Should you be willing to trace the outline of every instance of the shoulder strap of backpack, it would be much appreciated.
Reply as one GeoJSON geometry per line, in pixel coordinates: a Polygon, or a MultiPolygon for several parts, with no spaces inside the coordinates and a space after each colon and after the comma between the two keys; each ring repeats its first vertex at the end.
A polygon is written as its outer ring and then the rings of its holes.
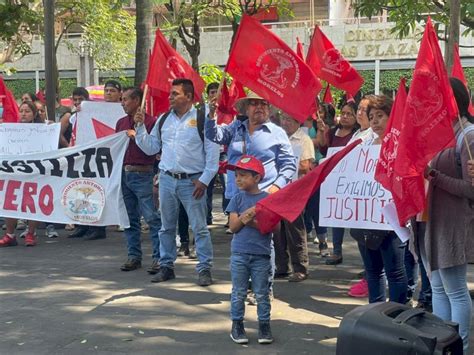
{"type": "Polygon", "coordinates": [[[159,118],[158,127],[158,132],[161,140],[161,134],[162,128],[166,119],[170,115],[171,111],[169,111],[165,113],[159,118]]]}
{"type": "Polygon", "coordinates": [[[198,132],[202,142],[204,143],[204,128],[206,115],[206,111],[205,104],[204,106],[203,104],[199,106],[197,110],[197,126],[198,132]]]}

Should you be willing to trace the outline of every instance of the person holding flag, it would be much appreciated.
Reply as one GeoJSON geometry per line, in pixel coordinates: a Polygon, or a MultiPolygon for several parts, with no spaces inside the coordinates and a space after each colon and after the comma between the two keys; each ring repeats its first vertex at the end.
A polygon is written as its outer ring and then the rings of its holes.
{"type": "Polygon", "coordinates": [[[433,313],[445,320],[452,321],[459,324],[459,332],[463,341],[465,354],[468,351],[472,304],[467,285],[467,263],[474,263],[474,241],[472,237],[474,233],[474,188],[467,163],[470,158],[470,152],[474,151],[474,132],[471,122],[473,118],[468,111],[470,100],[468,91],[462,82],[455,78],[450,78],[450,82],[460,115],[460,120],[453,120],[453,128],[456,139],[456,146],[448,148],[442,151],[432,159],[430,166],[425,169],[425,177],[429,180],[428,197],[428,220],[425,234],[415,241],[419,247],[422,261],[431,277],[433,313]]]}

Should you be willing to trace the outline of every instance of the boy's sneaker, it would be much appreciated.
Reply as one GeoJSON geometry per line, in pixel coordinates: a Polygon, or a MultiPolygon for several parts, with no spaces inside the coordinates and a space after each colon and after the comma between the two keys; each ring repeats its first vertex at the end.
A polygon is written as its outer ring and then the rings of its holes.
{"type": "Polygon", "coordinates": [[[328,244],[326,242],[323,242],[319,243],[319,249],[321,257],[326,257],[330,255],[329,249],[328,248],[328,244]]]}
{"type": "Polygon", "coordinates": [[[36,241],[36,235],[33,233],[28,232],[25,237],[25,246],[29,247],[31,246],[35,246],[37,242],[36,241]]]}
{"type": "Polygon", "coordinates": [[[28,234],[28,230],[26,230],[22,232],[19,237],[22,239],[24,239],[27,234],[28,234]]]}
{"type": "Polygon", "coordinates": [[[177,255],[178,257],[189,256],[190,254],[189,246],[188,243],[182,243],[178,250],[177,255]]]}
{"type": "Polygon", "coordinates": [[[18,244],[15,235],[5,234],[1,240],[0,238],[0,247],[4,247],[17,246],[18,244]]]}
{"type": "Polygon", "coordinates": [[[247,293],[246,301],[248,304],[249,305],[253,305],[253,306],[257,305],[257,302],[256,297],[253,291],[249,290],[247,293]]]}
{"type": "Polygon", "coordinates": [[[48,226],[47,224],[45,231],[45,235],[49,238],[55,238],[59,237],[59,235],[56,231],[54,225],[50,224],[48,226]]]}
{"type": "Polygon", "coordinates": [[[259,344],[269,344],[273,342],[272,332],[271,331],[270,322],[268,321],[259,321],[258,340],[259,344]]]}
{"type": "Polygon", "coordinates": [[[368,292],[368,285],[366,280],[365,279],[361,279],[361,280],[349,288],[348,295],[355,298],[363,298],[368,297],[369,293],[368,292]]]}
{"type": "Polygon", "coordinates": [[[243,321],[233,321],[232,323],[232,327],[231,331],[230,336],[233,341],[238,344],[247,344],[248,342],[248,338],[246,334],[244,326],[243,321]]]}

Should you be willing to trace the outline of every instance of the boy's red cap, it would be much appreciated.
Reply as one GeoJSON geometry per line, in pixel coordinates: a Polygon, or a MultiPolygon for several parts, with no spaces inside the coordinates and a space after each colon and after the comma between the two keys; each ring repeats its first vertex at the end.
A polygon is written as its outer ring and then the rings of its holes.
{"type": "Polygon", "coordinates": [[[238,161],[236,164],[228,164],[226,169],[231,170],[240,169],[252,171],[260,175],[263,180],[265,173],[265,171],[263,165],[260,160],[259,160],[253,156],[247,155],[243,155],[238,161]]]}

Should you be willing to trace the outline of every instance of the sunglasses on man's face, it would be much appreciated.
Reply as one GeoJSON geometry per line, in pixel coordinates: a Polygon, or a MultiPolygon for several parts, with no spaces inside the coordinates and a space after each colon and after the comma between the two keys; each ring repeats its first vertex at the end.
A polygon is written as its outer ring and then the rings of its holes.
{"type": "Polygon", "coordinates": [[[248,103],[250,106],[256,106],[260,105],[264,107],[268,107],[269,105],[269,103],[267,101],[263,100],[249,100],[248,103]]]}

